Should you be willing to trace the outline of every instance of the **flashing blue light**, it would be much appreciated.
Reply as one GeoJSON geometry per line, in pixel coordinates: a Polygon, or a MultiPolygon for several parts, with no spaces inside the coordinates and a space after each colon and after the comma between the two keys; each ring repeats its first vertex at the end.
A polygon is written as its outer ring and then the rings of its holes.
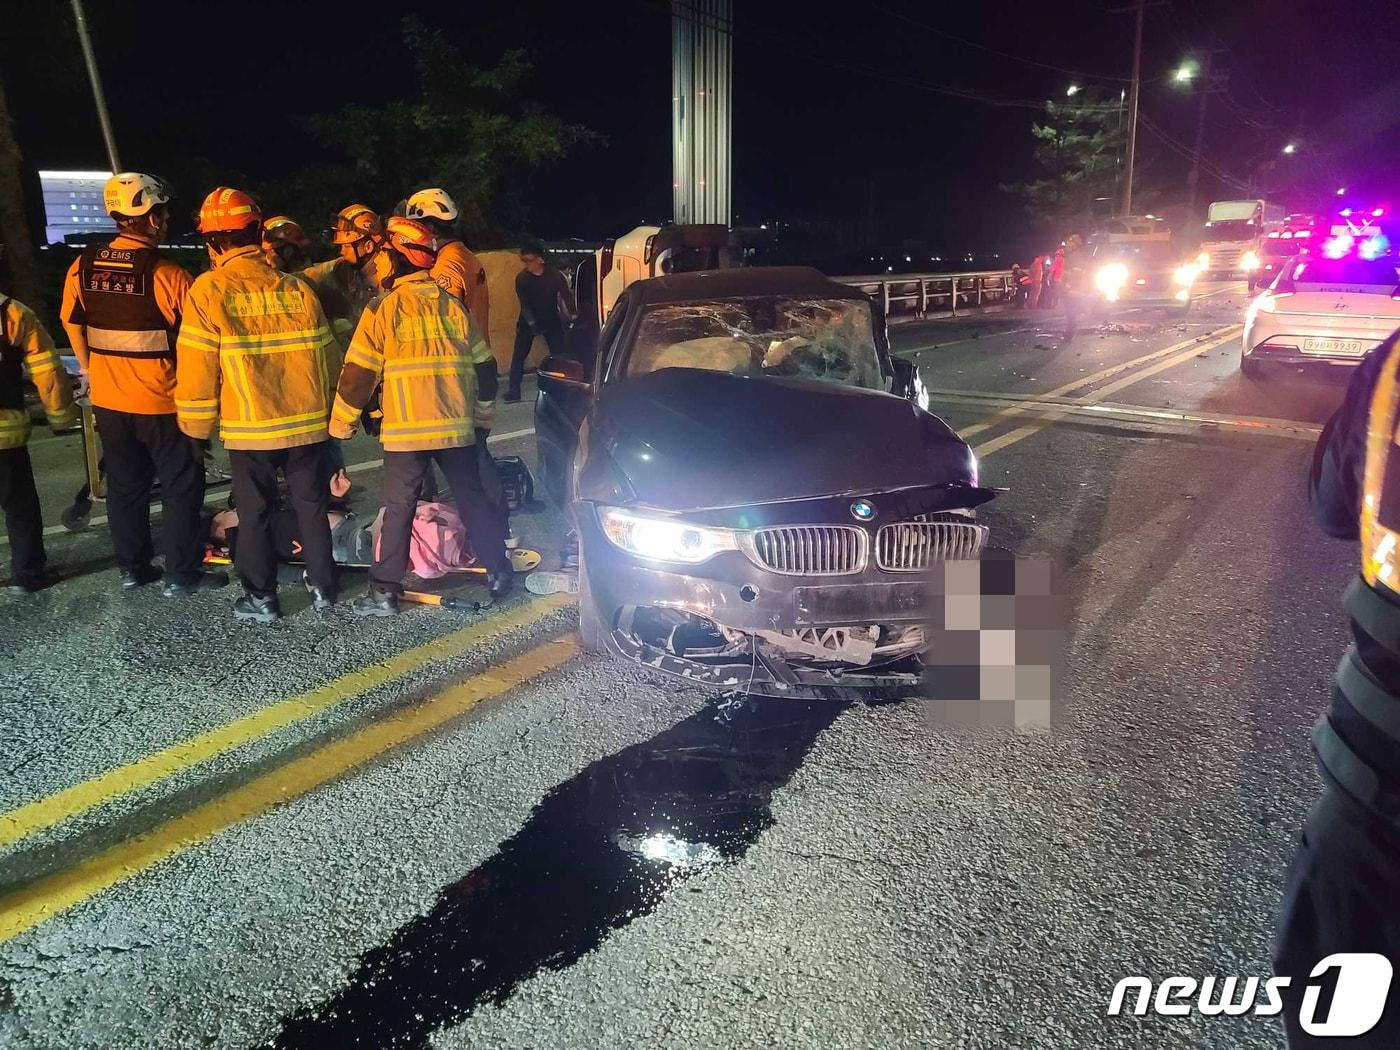
{"type": "Polygon", "coordinates": [[[1360,257],[1367,260],[1374,260],[1385,254],[1389,247],[1389,240],[1384,234],[1378,234],[1364,240],[1357,251],[1360,257]]]}

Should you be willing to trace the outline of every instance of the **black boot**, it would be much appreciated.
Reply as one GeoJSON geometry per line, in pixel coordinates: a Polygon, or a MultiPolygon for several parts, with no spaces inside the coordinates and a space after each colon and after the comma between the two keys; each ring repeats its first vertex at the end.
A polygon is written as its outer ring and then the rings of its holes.
{"type": "Polygon", "coordinates": [[[161,571],[148,563],[131,569],[122,569],[119,574],[121,589],[130,590],[155,582],[161,578],[161,571]]]}
{"type": "Polygon", "coordinates": [[[514,584],[513,572],[499,572],[497,573],[488,573],[486,580],[488,589],[493,599],[502,599],[512,591],[514,584]]]}
{"type": "Polygon", "coordinates": [[[253,622],[267,624],[274,623],[281,619],[280,605],[276,596],[272,595],[264,597],[246,593],[235,602],[233,609],[235,619],[241,622],[253,622]]]}
{"type": "Polygon", "coordinates": [[[303,571],[303,583],[312,600],[313,609],[318,612],[326,612],[332,608],[336,600],[336,594],[326,592],[312,583],[307,572],[303,571]]]}
{"type": "Polygon", "coordinates": [[[392,617],[399,613],[399,601],[396,593],[371,586],[366,593],[353,601],[350,608],[354,615],[362,617],[392,617]]]}
{"type": "Polygon", "coordinates": [[[218,589],[227,585],[229,581],[228,574],[220,571],[199,571],[192,578],[186,579],[167,577],[162,584],[161,593],[166,598],[186,598],[199,591],[218,589]]]}

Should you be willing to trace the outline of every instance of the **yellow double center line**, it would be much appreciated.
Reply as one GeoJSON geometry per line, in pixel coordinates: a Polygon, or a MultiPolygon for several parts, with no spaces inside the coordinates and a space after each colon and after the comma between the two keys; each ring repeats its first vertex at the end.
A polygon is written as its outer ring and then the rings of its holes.
{"type": "MultiPolygon", "coordinates": [[[[1238,334],[1242,326],[1232,325],[1212,331],[1204,337],[1194,337],[1125,363],[1111,367],[1056,388],[1039,396],[1059,397],[1131,369],[1138,369],[1075,400],[1077,405],[1091,404],[1105,400],[1117,392],[1230,341],[1238,334]],[[1145,369],[1138,367],[1151,362],[1145,369]]],[[[1073,413],[1073,407],[1060,411],[1054,411],[1043,414],[1033,422],[994,437],[974,447],[974,454],[982,458],[1028,437],[1073,413]]],[[[1029,406],[1007,408],[961,431],[964,438],[991,428],[1003,421],[1033,411],[1029,406]]]]}
{"type": "MultiPolygon", "coordinates": [[[[205,842],[234,824],[251,819],[466,713],[477,705],[562,665],[579,651],[572,636],[556,638],[477,674],[429,699],[393,712],[356,732],[256,778],[168,822],[0,898],[0,941],[7,940],[172,856],[205,842]]],[[[0,846],[10,844],[332,708],[427,664],[532,624],[573,600],[560,594],[528,604],[485,623],[470,626],[195,737],[0,816],[0,846]]],[[[1094,402],[1231,338],[1239,326],[1229,326],[1080,378],[1040,396],[1057,397],[1152,362],[1149,367],[1097,389],[1081,400],[1094,402]]],[[[975,450],[983,457],[1048,426],[1060,413],[994,438],[975,450]]],[[[963,431],[964,436],[981,432],[1025,411],[1013,406],[963,431]]]]}

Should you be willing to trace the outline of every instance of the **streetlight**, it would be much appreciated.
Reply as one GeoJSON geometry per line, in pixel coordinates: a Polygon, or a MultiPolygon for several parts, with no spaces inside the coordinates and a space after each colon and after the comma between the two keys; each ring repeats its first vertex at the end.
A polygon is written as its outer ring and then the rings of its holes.
{"type": "Polygon", "coordinates": [[[1066,97],[1072,97],[1080,91],[1080,87],[1076,84],[1072,84],[1067,87],[1066,92],[1066,97]]]}
{"type": "Polygon", "coordinates": [[[1336,190],[1336,196],[1344,196],[1346,192],[1346,187],[1341,187],[1336,190]]]}
{"type": "Polygon", "coordinates": [[[1173,79],[1175,83],[1184,85],[1189,84],[1198,72],[1198,66],[1193,60],[1186,60],[1173,72],[1173,79]]]}
{"type": "Polygon", "coordinates": [[[1291,155],[1296,153],[1298,149],[1297,144],[1290,142],[1283,147],[1282,152],[1287,155],[1291,155]]]}

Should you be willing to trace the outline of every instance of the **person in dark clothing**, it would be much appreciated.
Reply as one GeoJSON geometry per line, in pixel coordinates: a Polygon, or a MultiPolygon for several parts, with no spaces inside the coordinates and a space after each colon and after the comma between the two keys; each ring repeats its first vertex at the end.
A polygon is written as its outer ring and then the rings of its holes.
{"type": "Polygon", "coordinates": [[[520,402],[524,367],[535,337],[543,336],[552,355],[565,353],[564,314],[572,321],[572,293],[562,273],[545,263],[542,248],[533,246],[522,250],[519,255],[525,268],[516,276],[515,287],[520,306],[507,392],[503,399],[508,402],[520,402]]]}
{"type": "MultiPolygon", "coordinates": [[[[1333,1045],[1336,1035],[1353,1035],[1344,1045],[1365,1048],[1400,1047],[1400,995],[1373,997],[1374,1019],[1354,995],[1341,996],[1344,977],[1327,958],[1339,953],[1373,953],[1400,961],[1400,713],[1400,461],[1395,438],[1400,409],[1400,352],[1394,335],[1366,357],[1354,373],[1344,402],[1319,438],[1309,482],[1309,498],[1318,525],[1331,537],[1362,543],[1362,572],[1345,594],[1355,640],[1338,668],[1332,704],[1313,732],[1314,748],[1323,777],[1323,795],[1308,816],[1290,868],[1273,949],[1274,972],[1290,981],[1283,993],[1285,1028],[1291,1048],[1333,1045]]],[[[1375,966],[1389,970],[1380,960],[1343,960],[1342,969],[1375,966]]]]}

